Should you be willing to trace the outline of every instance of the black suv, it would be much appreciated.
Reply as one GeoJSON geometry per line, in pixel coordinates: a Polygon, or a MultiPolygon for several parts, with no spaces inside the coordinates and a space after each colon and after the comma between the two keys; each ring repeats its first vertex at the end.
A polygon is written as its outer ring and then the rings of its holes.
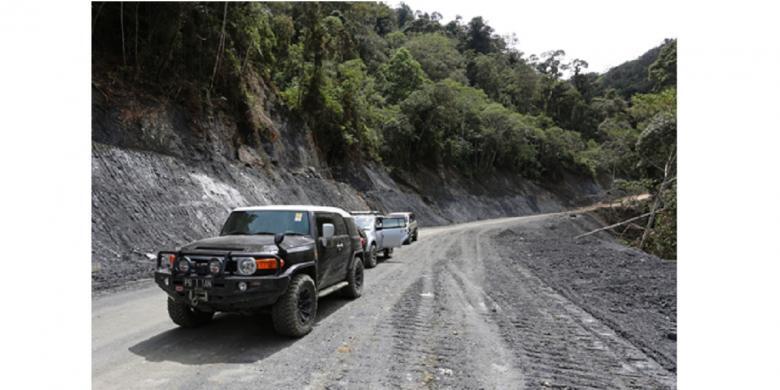
{"type": "Polygon", "coordinates": [[[173,252],[163,251],[158,253],[155,281],[168,295],[168,312],[173,322],[184,327],[194,327],[211,320],[215,312],[248,312],[270,307],[274,326],[278,333],[298,337],[309,333],[316,318],[318,298],[338,290],[353,299],[362,295],[363,281],[362,247],[358,230],[350,214],[338,208],[310,206],[264,206],[239,208],[231,212],[219,236],[192,242],[173,252]]]}

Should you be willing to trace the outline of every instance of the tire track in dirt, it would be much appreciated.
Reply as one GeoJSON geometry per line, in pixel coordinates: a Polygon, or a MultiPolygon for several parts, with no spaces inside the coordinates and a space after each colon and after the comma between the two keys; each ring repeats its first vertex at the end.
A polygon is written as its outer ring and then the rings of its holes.
{"type": "Polygon", "coordinates": [[[397,249],[394,257],[379,264],[375,270],[380,270],[379,278],[371,280],[371,291],[360,299],[372,300],[368,307],[383,307],[381,314],[372,318],[360,318],[361,324],[352,337],[348,353],[335,351],[335,355],[339,355],[334,364],[312,380],[311,388],[382,388],[389,387],[418,388],[426,386],[426,372],[420,362],[424,362],[428,346],[423,335],[430,327],[427,322],[431,308],[431,300],[421,296],[427,291],[432,291],[431,282],[433,263],[440,254],[440,248],[451,245],[452,237],[434,240],[425,238],[421,234],[421,239],[413,245],[397,249]],[[402,265],[395,259],[404,256],[402,265]]]}
{"type": "Polygon", "coordinates": [[[445,325],[436,328],[437,343],[434,351],[437,360],[436,373],[436,384],[446,388],[517,388],[522,382],[522,376],[515,363],[511,351],[500,336],[498,329],[488,316],[490,310],[478,292],[466,286],[463,274],[475,277],[469,270],[477,270],[474,263],[469,260],[471,255],[465,250],[468,246],[466,238],[469,233],[458,234],[458,245],[450,248],[447,260],[438,263],[435,282],[437,320],[445,325]]]}
{"type": "Polygon", "coordinates": [[[516,388],[521,382],[518,371],[513,369],[512,354],[504,345],[497,328],[488,323],[485,304],[470,305],[472,298],[467,296],[453,275],[454,265],[468,266],[463,249],[468,233],[447,235],[447,245],[439,245],[432,256],[426,273],[407,289],[402,300],[395,305],[391,323],[394,328],[391,371],[391,382],[408,388],[516,388]]]}

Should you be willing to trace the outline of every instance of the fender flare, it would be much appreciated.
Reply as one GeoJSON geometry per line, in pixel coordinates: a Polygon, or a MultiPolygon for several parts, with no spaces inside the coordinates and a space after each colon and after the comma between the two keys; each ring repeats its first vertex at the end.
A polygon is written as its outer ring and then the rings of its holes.
{"type": "Polygon", "coordinates": [[[301,273],[305,273],[312,277],[316,284],[318,283],[317,276],[318,275],[317,268],[317,261],[307,261],[305,262],[297,263],[290,266],[281,276],[286,276],[291,277],[297,274],[301,273]]]}

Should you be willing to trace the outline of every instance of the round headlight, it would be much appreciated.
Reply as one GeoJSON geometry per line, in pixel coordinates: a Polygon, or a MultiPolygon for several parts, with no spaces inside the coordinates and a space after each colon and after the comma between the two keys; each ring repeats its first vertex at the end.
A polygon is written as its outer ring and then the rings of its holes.
{"type": "Polygon", "coordinates": [[[212,274],[217,274],[220,272],[221,268],[221,263],[220,261],[216,259],[212,259],[209,263],[209,269],[212,274]]]}
{"type": "Polygon", "coordinates": [[[190,271],[190,265],[189,261],[185,259],[181,259],[178,263],[178,267],[179,271],[186,273],[190,271]]]}
{"type": "Polygon", "coordinates": [[[256,264],[255,259],[250,257],[240,258],[239,257],[237,265],[238,272],[243,275],[251,275],[255,273],[257,268],[256,264]]]}

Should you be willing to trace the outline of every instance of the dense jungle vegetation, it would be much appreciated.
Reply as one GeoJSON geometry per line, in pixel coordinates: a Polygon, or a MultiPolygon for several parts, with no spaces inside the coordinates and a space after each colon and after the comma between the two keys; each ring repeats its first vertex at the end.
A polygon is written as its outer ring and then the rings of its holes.
{"type": "Polygon", "coordinates": [[[247,144],[271,143],[278,135],[250,111],[257,96],[250,85],[259,82],[274,96],[276,110],[303,121],[311,132],[322,158],[335,165],[371,159],[392,169],[411,171],[424,166],[437,170],[445,166],[468,176],[498,171],[516,172],[534,181],[558,181],[565,172],[593,176],[627,190],[662,192],[664,212],[653,223],[656,227],[643,245],[665,257],[673,259],[676,245],[674,165],[676,156],[676,40],[667,40],[633,61],[629,61],[603,74],[588,72],[587,59],[567,59],[562,49],[534,55],[523,53],[512,37],[498,36],[482,17],[444,23],[440,14],[415,11],[402,3],[397,9],[381,3],[92,3],[93,72],[134,82],[201,112],[220,100],[233,109],[247,144]]]}

